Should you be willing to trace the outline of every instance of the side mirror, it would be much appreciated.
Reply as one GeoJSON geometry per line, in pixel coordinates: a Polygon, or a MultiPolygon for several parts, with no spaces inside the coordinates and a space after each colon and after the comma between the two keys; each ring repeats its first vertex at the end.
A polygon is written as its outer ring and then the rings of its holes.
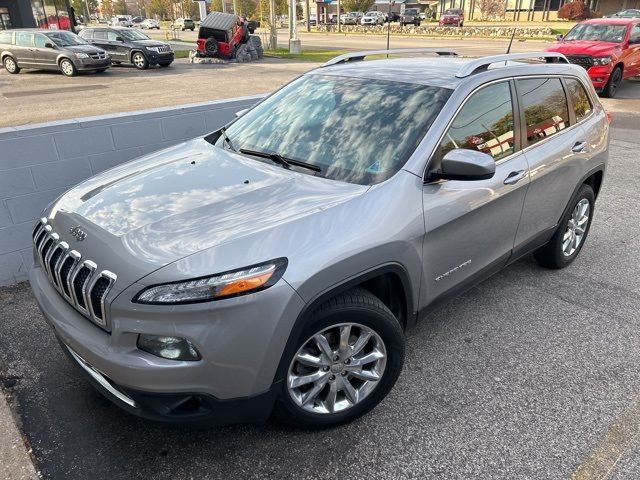
{"type": "Polygon", "coordinates": [[[44,45],[45,48],[55,49],[55,47],[53,43],[47,42],[44,45]]]}
{"type": "Polygon", "coordinates": [[[455,149],[448,152],[442,160],[440,169],[432,173],[430,180],[435,180],[439,179],[448,180],[459,180],[463,181],[484,180],[492,178],[495,173],[495,161],[490,155],[478,151],[463,149],[455,149]]]}
{"type": "Polygon", "coordinates": [[[557,34],[556,37],[556,41],[562,41],[564,37],[562,34],[557,34]]]}
{"type": "Polygon", "coordinates": [[[248,108],[236,112],[235,114],[236,118],[243,116],[249,109],[248,108]]]}
{"type": "Polygon", "coordinates": [[[119,36],[118,37],[117,35],[115,40],[119,42],[124,42],[124,41],[123,37],[119,36]]]}

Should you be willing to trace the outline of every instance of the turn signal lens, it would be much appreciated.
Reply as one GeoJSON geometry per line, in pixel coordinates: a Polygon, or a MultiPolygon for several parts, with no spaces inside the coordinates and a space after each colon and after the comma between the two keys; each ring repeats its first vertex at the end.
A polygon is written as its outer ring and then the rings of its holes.
{"type": "Polygon", "coordinates": [[[287,265],[285,257],[271,261],[237,270],[191,280],[171,283],[149,287],[140,292],[132,301],[145,304],[182,304],[203,302],[247,294],[265,289],[276,283],[282,276],[287,265]]]}

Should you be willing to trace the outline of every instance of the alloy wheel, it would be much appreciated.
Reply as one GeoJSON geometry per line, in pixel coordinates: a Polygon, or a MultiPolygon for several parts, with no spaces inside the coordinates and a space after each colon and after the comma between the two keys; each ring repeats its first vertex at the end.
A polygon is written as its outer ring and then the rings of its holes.
{"type": "Polygon", "coordinates": [[[298,406],[307,411],[320,414],[330,414],[347,410],[363,401],[378,385],[384,373],[387,360],[387,350],[381,337],[373,330],[363,325],[355,323],[342,323],[327,328],[310,337],[296,353],[289,368],[287,378],[287,389],[290,396],[298,406]]]}
{"type": "Polygon", "coordinates": [[[590,211],[590,204],[588,199],[582,198],[576,205],[569,219],[565,233],[563,237],[562,249],[565,256],[569,256],[573,255],[583,241],[589,219],[590,211]]]}
{"type": "Polygon", "coordinates": [[[12,58],[11,57],[7,57],[5,60],[5,68],[11,73],[13,73],[16,69],[16,65],[12,58]]]}
{"type": "Polygon", "coordinates": [[[133,57],[133,61],[134,65],[138,68],[143,68],[145,64],[145,60],[142,54],[136,53],[133,57]]]}

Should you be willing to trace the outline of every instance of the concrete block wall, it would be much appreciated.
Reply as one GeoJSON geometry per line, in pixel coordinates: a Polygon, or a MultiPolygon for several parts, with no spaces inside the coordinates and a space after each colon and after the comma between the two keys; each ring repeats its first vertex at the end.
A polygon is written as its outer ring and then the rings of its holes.
{"type": "Polygon", "coordinates": [[[75,184],[97,173],[142,155],[212,131],[233,119],[236,112],[254,104],[262,97],[253,96],[174,107],[68,120],[27,126],[0,128],[0,286],[25,280],[32,261],[31,232],[35,222],[44,207],[75,184]]]}

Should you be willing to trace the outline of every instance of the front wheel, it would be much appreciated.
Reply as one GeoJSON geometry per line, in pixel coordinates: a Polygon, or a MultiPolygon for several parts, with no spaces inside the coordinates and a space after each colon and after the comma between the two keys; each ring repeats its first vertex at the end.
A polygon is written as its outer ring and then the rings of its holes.
{"type": "Polygon", "coordinates": [[[336,426],[353,420],[374,408],[388,393],[396,382],[404,363],[405,343],[403,331],[397,319],[379,299],[365,289],[356,288],[327,301],[314,312],[292,351],[292,356],[286,359],[288,367],[285,381],[276,408],[276,415],[283,421],[299,427],[316,429],[336,426]]]}
{"type": "Polygon", "coordinates": [[[75,76],[77,72],[75,67],[72,61],[68,59],[62,59],[59,64],[60,70],[64,75],[70,77],[75,76]]]}
{"type": "Polygon", "coordinates": [[[148,62],[146,58],[143,54],[139,52],[135,52],[132,57],[132,62],[135,67],[140,70],[143,70],[148,68],[148,62]]]}
{"type": "Polygon", "coordinates": [[[583,246],[589,231],[594,211],[595,195],[591,186],[583,184],[573,198],[570,207],[560,222],[558,228],[548,243],[535,252],[535,257],[541,265],[548,268],[559,269],[566,267],[574,261],[583,246]]]}
{"type": "Polygon", "coordinates": [[[617,91],[622,80],[622,69],[618,65],[614,70],[610,76],[609,80],[605,86],[602,91],[602,96],[606,98],[613,98],[617,92],[617,91]]]}

